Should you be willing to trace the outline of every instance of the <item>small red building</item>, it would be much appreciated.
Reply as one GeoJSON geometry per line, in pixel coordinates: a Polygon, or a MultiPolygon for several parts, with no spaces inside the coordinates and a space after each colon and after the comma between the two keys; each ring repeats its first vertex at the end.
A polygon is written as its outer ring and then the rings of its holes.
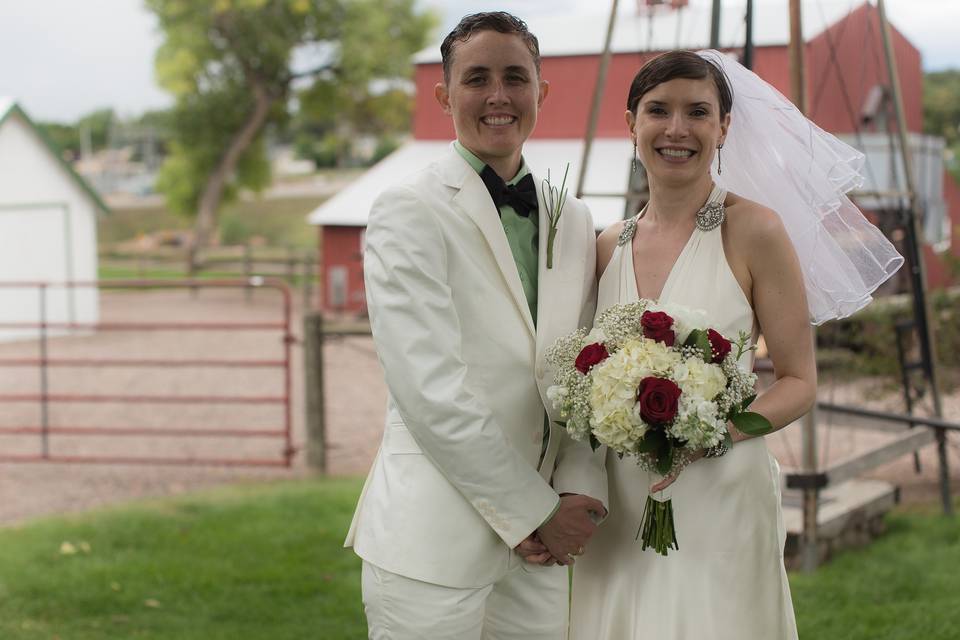
{"type": "MultiPolygon", "coordinates": [[[[322,309],[329,312],[361,313],[365,311],[361,265],[362,243],[367,213],[378,192],[436,158],[454,136],[453,125],[434,100],[434,85],[443,79],[438,44],[417,55],[414,80],[416,93],[412,140],[313,212],[308,221],[320,227],[322,309]]],[[[840,135],[873,130],[886,134],[885,126],[872,110],[889,92],[877,9],[867,2],[851,11],[837,6],[827,7],[818,2],[803,3],[808,114],[821,128],[840,135]]],[[[525,160],[540,173],[561,172],[568,161],[573,184],[579,176],[583,145],[608,16],[564,16],[530,21],[530,29],[539,36],[542,58],[542,74],[551,86],[536,129],[524,150],[525,160]]],[[[676,48],[697,49],[707,47],[710,29],[709,9],[689,7],[676,10],[662,9],[619,17],[613,36],[612,56],[584,188],[585,194],[622,193],[626,188],[632,150],[624,120],[627,89],[638,68],[657,53],[676,48]]],[[[761,3],[754,15],[754,71],[786,95],[790,94],[787,8],[785,0],[782,7],[761,3]]],[[[909,132],[922,132],[922,72],[920,52],[894,28],[893,39],[909,132]]],[[[584,195],[599,229],[623,218],[625,199],[584,195]]],[[[725,11],[721,25],[721,43],[727,53],[740,54],[744,30],[741,8],[725,11]]],[[[960,224],[960,188],[947,176],[939,176],[940,193],[953,224],[960,224]]],[[[947,273],[938,257],[928,250],[930,285],[941,286],[948,282],[947,273]]],[[[960,256],[960,247],[950,249],[960,256]]]]}

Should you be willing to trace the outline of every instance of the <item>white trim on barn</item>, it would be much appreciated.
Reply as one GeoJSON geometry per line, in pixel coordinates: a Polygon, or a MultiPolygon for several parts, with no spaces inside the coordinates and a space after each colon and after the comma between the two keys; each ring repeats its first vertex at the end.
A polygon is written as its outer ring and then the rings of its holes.
{"type": "MultiPolygon", "coordinates": [[[[311,224],[325,226],[365,226],[370,209],[377,196],[387,187],[396,184],[442,155],[450,142],[413,140],[407,143],[381,161],[312,212],[307,219],[311,224]]],[[[598,139],[594,141],[584,190],[585,194],[611,194],[622,193],[627,183],[633,150],[630,138],[616,139],[598,139]]],[[[571,194],[575,191],[580,170],[580,164],[584,142],[579,139],[547,140],[534,139],[526,142],[523,155],[529,167],[541,178],[545,177],[549,168],[552,181],[559,183],[567,163],[571,163],[567,184],[571,194]]],[[[621,196],[607,197],[587,195],[584,200],[591,210],[596,228],[602,229],[623,218],[626,200],[621,196]]]]}

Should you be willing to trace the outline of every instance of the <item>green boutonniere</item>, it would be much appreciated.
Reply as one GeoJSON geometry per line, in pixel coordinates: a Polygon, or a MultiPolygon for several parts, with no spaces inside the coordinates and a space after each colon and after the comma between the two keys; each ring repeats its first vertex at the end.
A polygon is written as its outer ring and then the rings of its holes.
{"type": "Polygon", "coordinates": [[[541,191],[547,210],[550,225],[547,242],[547,268],[551,270],[553,263],[553,248],[558,225],[567,194],[567,190],[565,186],[570,166],[567,162],[563,180],[559,189],[551,183],[549,168],[547,178],[541,183],[541,191]]]}

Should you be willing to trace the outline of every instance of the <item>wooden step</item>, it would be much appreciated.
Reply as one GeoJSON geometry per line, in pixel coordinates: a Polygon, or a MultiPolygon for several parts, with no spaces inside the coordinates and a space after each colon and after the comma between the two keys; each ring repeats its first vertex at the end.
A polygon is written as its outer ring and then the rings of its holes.
{"type": "MultiPolygon", "coordinates": [[[[885,531],[884,517],[899,501],[899,489],[888,482],[870,479],[854,479],[821,491],[817,522],[818,555],[821,563],[825,561],[837,550],[865,545],[885,531]]],[[[783,490],[783,515],[787,536],[785,559],[788,569],[797,568],[799,564],[799,551],[803,528],[802,491],[783,490]]]]}

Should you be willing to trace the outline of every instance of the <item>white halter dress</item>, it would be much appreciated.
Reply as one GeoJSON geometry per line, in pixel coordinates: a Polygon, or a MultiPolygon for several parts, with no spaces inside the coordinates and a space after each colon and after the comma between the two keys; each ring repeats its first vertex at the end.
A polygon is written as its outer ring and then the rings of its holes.
{"type": "MultiPolygon", "coordinates": [[[[570,640],[796,640],[797,630],[783,558],[784,535],[778,465],[761,437],[738,443],[723,457],[698,460],[686,468],[662,498],[672,497],[679,550],[671,550],[666,558],[649,549],[642,551],[636,536],[649,488],[658,478],[640,469],[632,458],[607,453],[610,513],[574,566],[570,640]]],[[[705,309],[713,327],[730,338],[742,331],[755,334],[753,311],[726,261],[720,227],[705,232],[695,228],[666,280],[659,302],[705,309]]],[[[631,244],[636,220],[629,222],[599,282],[598,313],[613,305],[639,300],[631,244]]],[[[709,202],[722,202],[727,192],[715,188],[709,202]]],[[[745,354],[740,366],[752,368],[752,354],[745,354]]]]}

